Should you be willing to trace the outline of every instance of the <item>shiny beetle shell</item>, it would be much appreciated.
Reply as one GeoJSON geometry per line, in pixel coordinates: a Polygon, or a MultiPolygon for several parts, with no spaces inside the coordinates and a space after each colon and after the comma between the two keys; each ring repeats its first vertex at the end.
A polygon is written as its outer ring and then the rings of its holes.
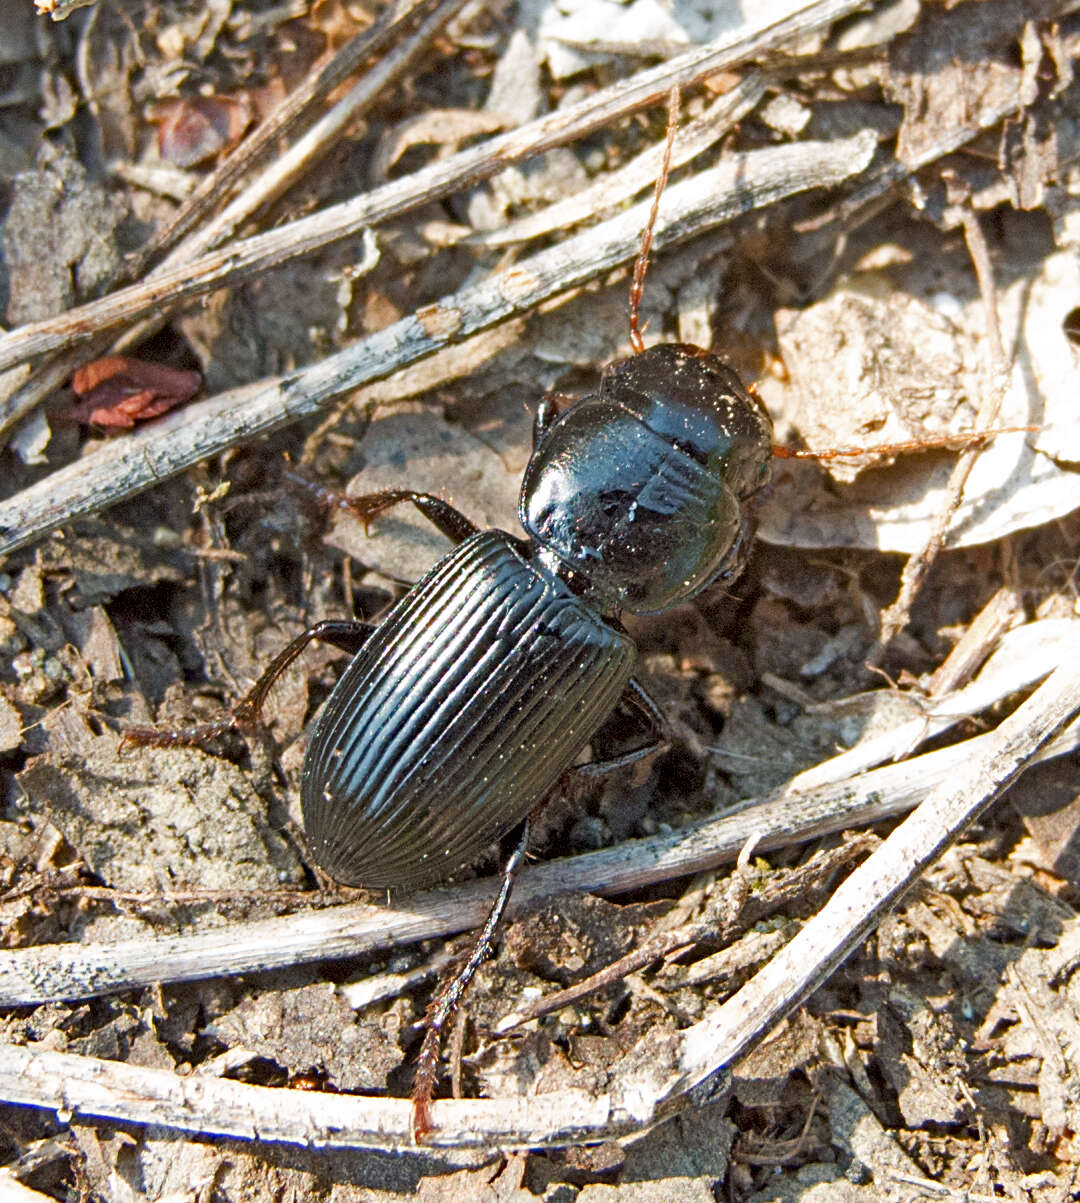
{"type": "Polygon", "coordinates": [[[583,578],[600,609],[652,613],[666,610],[696,595],[723,571],[744,523],[743,503],[766,482],[773,427],[763,408],[723,360],[698,348],[680,344],[656,346],[608,368],[598,393],[570,407],[547,431],[526,467],[519,514],[524,529],[567,570],[583,578]]]}
{"type": "Polygon", "coordinates": [[[412,889],[438,882],[470,862],[530,812],[568,768],[615,707],[634,669],[635,645],[553,576],[527,561],[512,536],[494,530],[473,535],[443,559],[395,605],[338,681],[312,734],[301,779],[304,822],[312,854],[331,876],[344,883],[412,889]]]}

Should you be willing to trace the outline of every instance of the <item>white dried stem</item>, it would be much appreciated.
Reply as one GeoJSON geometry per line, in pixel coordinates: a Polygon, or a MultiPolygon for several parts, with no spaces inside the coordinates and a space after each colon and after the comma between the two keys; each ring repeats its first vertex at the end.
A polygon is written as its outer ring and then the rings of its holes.
{"type": "MultiPolygon", "coordinates": [[[[324,65],[311,73],[274,108],[264,121],[200,181],[166,226],[137,254],[138,276],[161,254],[176,245],[204,216],[234,192],[240,181],[269,156],[274,154],[308,121],[315,106],[374,56],[382,56],[410,23],[436,9],[437,0],[394,0],[367,29],[351,38],[324,65]]],[[[246,211],[250,214],[282,189],[259,178],[244,190],[246,211]]],[[[385,68],[377,75],[383,87],[388,83],[385,68]]],[[[328,145],[335,131],[332,125],[323,141],[328,145]]],[[[438,17],[445,22],[451,14],[440,9],[438,17]]],[[[197,253],[193,247],[189,257],[197,253]]]]}
{"type": "MultiPolygon", "coordinates": [[[[607,214],[645,188],[651,188],[659,176],[666,149],[666,136],[621,167],[598,178],[595,183],[541,209],[511,222],[501,228],[472,235],[465,240],[471,244],[495,247],[524,243],[586,222],[607,214]]],[[[716,142],[758,104],[765,91],[766,76],[755,71],[710,106],[702,115],[679,130],[671,155],[670,167],[672,171],[690,161],[716,142]]]]}
{"type": "MultiPolygon", "coordinates": [[[[24,1005],[58,999],[78,999],[159,982],[173,982],[286,967],[310,961],[360,955],[477,927],[487,914],[497,882],[482,880],[428,892],[384,906],[354,904],[181,935],[94,945],[55,944],[0,952],[0,1005],[24,1005]]],[[[994,733],[795,795],[786,787],[740,805],[738,809],[669,834],[635,841],[574,858],[543,864],[523,870],[510,905],[511,915],[565,892],[619,893],[698,872],[732,861],[751,838],[761,850],[787,846],[905,812],[979,756],[995,737],[994,733]]],[[[1030,656],[1003,658],[986,683],[982,704],[988,707],[1032,685],[1034,657],[1051,665],[1067,661],[1080,640],[1080,620],[1049,620],[1031,625],[1030,656]]],[[[1053,749],[1059,755],[1080,740],[1080,731],[1072,730],[1053,749]]]]}
{"type": "MultiPolygon", "coordinates": [[[[391,46],[403,27],[433,5],[431,0],[401,0],[369,29],[351,40],[328,64],[292,93],[261,126],[202,181],[168,226],[136,254],[127,279],[140,276],[180,238],[184,239],[148,279],[201,278],[197,258],[236,232],[241,224],[291,187],[393,80],[403,74],[446,22],[461,8],[464,0],[443,0],[400,45],[391,46]],[[299,128],[312,106],[364,60],[378,53],[376,65],[285,153],[280,155],[207,225],[188,233],[279,141],[299,128]]],[[[76,367],[109,349],[113,328],[144,316],[147,320],[124,336],[125,347],[145,338],[161,326],[186,294],[182,287],[149,289],[156,298],[141,308],[131,302],[148,289],[145,283],[115,290],[102,299],[50,319],[19,328],[19,336],[41,329],[67,332],[24,357],[50,356],[38,364],[34,376],[0,400],[0,432],[10,427],[66,381],[76,367]]]]}
{"type": "MultiPolygon", "coordinates": [[[[434,37],[464,5],[465,0],[444,0],[409,36],[380,57],[373,67],[305,133],[277,158],[230,204],[208,222],[183,240],[151,274],[151,279],[166,276],[176,267],[195,276],[194,264],[200,255],[227,241],[255,214],[283,194],[308,172],[358,117],[368,109],[393,80],[401,77],[428,46],[434,37]]],[[[155,313],[124,334],[117,349],[126,349],[148,338],[164,324],[173,308],[184,297],[181,289],[166,311],[155,313]]]]}
{"type": "MultiPolygon", "coordinates": [[[[492,326],[597,277],[634,257],[650,203],[646,201],[591,229],[436,303],[321,361],[286,376],[235,389],[173,412],[157,423],[110,442],[0,504],[0,556],[77,517],[105,508],[233,445],[315,413],[344,394],[492,326]]],[[[798,143],[732,156],[715,168],[671,187],[664,197],[655,243],[662,247],[809,188],[832,186],[866,169],[877,143],[873,132],[865,131],[850,139],[824,143],[798,143]]]]}

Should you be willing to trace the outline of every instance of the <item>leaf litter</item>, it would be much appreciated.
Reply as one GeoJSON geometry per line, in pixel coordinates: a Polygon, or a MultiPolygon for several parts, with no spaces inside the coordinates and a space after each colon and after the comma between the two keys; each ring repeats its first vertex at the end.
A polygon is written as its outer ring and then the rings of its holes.
{"type": "MultiPolygon", "coordinates": [[[[477,522],[513,529],[517,483],[529,449],[529,416],[543,392],[586,393],[605,362],[626,353],[623,279],[409,369],[411,382],[370,386],[327,425],[238,450],[6,562],[0,584],[3,913],[8,947],[186,929],[290,909],[310,879],[293,814],[305,723],[336,677],[340,657],[313,655],[303,688],[286,687],[279,756],[253,744],[239,765],[198,751],[118,751],[116,724],[214,711],[302,624],[351,611],[370,616],[441,553],[437,536],[399,512],[362,530],[282,487],[274,466],[288,450],[319,480],[353,493],[402,484],[446,494],[477,522]]],[[[781,431],[811,448],[910,439],[968,423],[988,388],[984,311],[945,193],[960,180],[988,230],[1011,369],[998,424],[1038,426],[987,447],[954,520],[955,543],[934,568],[885,670],[912,683],[935,668],[1003,580],[1024,595],[1027,619],[1071,612],[1076,598],[1077,351],[1066,320],[1080,304],[1075,128],[1076,19],[1043,5],[1017,22],[1009,4],[895,5],[799,43],[806,70],[773,86],[767,107],[730,135],[753,146],[857,123],[910,165],[976,113],[1012,99],[1021,111],[853,221],[824,198],[796,201],[657,258],[646,289],[652,339],[701,330],[753,377],[781,431]],[[870,46],[886,56],[830,67],[823,56],[870,46]]],[[[943,1189],[1050,1202],[1077,1189],[1077,982],[1076,764],[1053,761],[1054,833],[1021,783],[797,1014],[737,1067],[730,1095],[625,1144],[512,1157],[454,1173],[436,1158],[397,1159],[193,1140],[6,1109],[10,1170],[45,1196],[158,1198],[196,1185],[221,1197],[564,1199],[862,1199],[938,1197],[943,1189]]],[[[647,673],[679,733],[678,746],[642,779],[609,781],[552,827],[545,851],[556,855],[673,826],[816,762],[852,734],[813,708],[863,691],[874,619],[896,588],[896,553],[921,545],[953,457],[937,451],[846,474],[784,463],[775,470],[749,575],[690,614],[633,622],[647,673]]],[[[367,17],[343,2],[290,6],[98,3],[60,25],[38,25],[20,0],[7,44],[24,84],[0,99],[0,185],[5,206],[3,290],[8,325],[50,316],[107,288],[126,250],[173,212],[170,196],[132,182],[159,157],[153,106],[250,94],[257,115],[367,17]],[[92,139],[68,116],[61,81],[85,103],[92,139]],[[58,124],[58,142],[43,141],[42,112],[58,124]]],[[[668,958],[504,1041],[487,1037],[503,1014],[645,941],[669,910],[696,914],[740,879],[751,893],[796,870],[802,854],[793,848],[712,880],[638,899],[572,898],[506,930],[501,957],[483,968],[463,1030],[458,1074],[465,1088],[502,1095],[574,1084],[597,1090],[730,990],[806,917],[810,894],[738,937],[714,975],[707,945],[668,958]]],[[[150,988],[113,998],[12,1011],[1,1021],[5,1040],[277,1086],[306,1079],[321,1090],[404,1090],[426,995],[421,987],[352,1012],[339,985],[380,972],[417,978],[432,950],[419,945],[367,962],[150,988]]],[[[365,284],[345,288],[349,246],[288,265],[173,319],[155,362],[192,353],[213,390],[307,362],[492,268],[446,232],[482,233],[578,191],[585,180],[641,150],[647,116],[384,226],[381,263],[365,284]]],[[[628,70],[636,57],[715,35],[697,13],[638,4],[537,5],[475,15],[452,31],[449,58],[417,67],[410,89],[349,134],[273,216],[282,219],[493,127],[481,106],[511,52],[529,113],[628,70]],[[435,111],[458,117],[440,134],[435,111]]],[[[79,437],[57,419],[70,394],[47,401],[30,457],[9,455],[12,491],[76,457],[79,437]]]]}

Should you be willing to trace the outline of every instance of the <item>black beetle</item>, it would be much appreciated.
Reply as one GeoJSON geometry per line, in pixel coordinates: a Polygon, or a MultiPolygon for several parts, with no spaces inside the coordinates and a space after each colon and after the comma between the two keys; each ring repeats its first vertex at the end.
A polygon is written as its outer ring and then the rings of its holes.
{"type": "MultiPolygon", "coordinates": [[[[246,698],[217,723],[174,733],[136,728],[124,734],[138,743],[201,743],[227,729],[254,725],[267,691],[287,664],[313,639],[332,643],[354,653],[312,730],[302,772],[302,809],[311,855],[341,883],[411,890],[442,881],[520,824],[521,836],[503,871],[502,887],[467,964],[432,1000],[414,1092],[416,1134],[429,1128],[427,1105],[434,1091],[441,1032],[490,946],[528,840],[528,817],[624,700],[648,718],[656,730],[655,739],[610,761],[582,765],[577,771],[596,775],[652,754],[664,745],[665,720],[633,674],[637,649],[618,621],[619,612],[656,613],[678,605],[739,568],[744,539],[743,504],[767,479],[772,422],[723,360],[688,344],[643,348],[637,316],[656,207],[654,202],[631,286],[630,322],[634,356],[609,366],[597,391],[558,416],[549,401],[540,405],[519,505],[525,541],[499,530],[478,531],[467,518],[437,496],[392,489],[345,503],[366,520],[398,502],[410,501],[457,545],[392,607],[380,625],[329,620],[303,633],[276,657],[246,698]]],[[[666,162],[655,192],[657,202],[666,178],[666,162]]]]}
{"type": "MultiPolygon", "coordinates": [[[[731,568],[742,530],[742,502],[762,485],[770,450],[770,421],[725,363],[692,347],[663,345],[612,366],[596,395],[584,398],[556,419],[545,405],[521,492],[520,519],[531,540],[520,540],[500,530],[479,531],[438,498],[396,491],[354,500],[366,517],[400,500],[412,500],[459,544],[394,606],[377,629],[356,631],[363,644],[335,687],[311,735],[301,779],[305,829],[313,855],[334,879],[347,883],[413,889],[443,880],[524,819],[570,766],[623,698],[660,725],[659,714],[633,676],[637,650],[617,621],[618,612],[657,613],[687,600],[731,568]]],[[[619,757],[620,765],[655,751],[656,742],[619,757]]]]}
{"type": "Polygon", "coordinates": [[[770,459],[771,424],[766,412],[721,359],[689,345],[659,345],[610,366],[598,390],[558,416],[546,401],[538,413],[518,510],[527,541],[498,530],[481,531],[447,503],[430,495],[399,489],[352,499],[347,504],[366,519],[397,502],[410,501],[458,544],[393,606],[379,625],[328,620],[303,633],[278,655],[245,699],[217,723],[178,732],[129,729],[127,739],[159,743],[203,742],[231,727],[251,727],[272,682],[311,640],[330,642],[354,653],[313,728],[302,769],[302,809],[311,855],[330,876],[345,884],[412,890],[444,880],[521,823],[522,835],[503,872],[502,889],[465,968],[437,994],[427,1019],[428,1029],[417,1070],[416,1133],[428,1129],[426,1105],[434,1089],[440,1035],[490,945],[527,843],[527,817],[578,757],[623,699],[652,721],[656,739],[611,761],[581,765],[578,771],[596,775],[652,754],[664,745],[664,719],[635,677],[636,648],[617,620],[620,610],[650,614],[678,605],[739,568],[744,538],[743,503],[764,484],[770,459]]]}

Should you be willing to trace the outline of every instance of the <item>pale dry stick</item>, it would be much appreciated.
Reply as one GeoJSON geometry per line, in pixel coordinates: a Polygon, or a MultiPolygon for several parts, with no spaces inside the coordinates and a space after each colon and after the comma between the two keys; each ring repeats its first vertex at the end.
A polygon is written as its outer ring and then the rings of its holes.
{"type": "MultiPolygon", "coordinates": [[[[720,916],[713,913],[707,917],[684,922],[674,928],[656,924],[657,929],[629,952],[588,976],[559,991],[542,997],[523,1009],[507,1014],[494,1025],[494,1033],[502,1035],[517,1027],[574,1003],[647,967],[657,961],[704,942],[726,945],[736,932],[745,933],[750,926],[771,914],[786,902],[802,898],[825,877],[831,877],[852,860],[866,853],[877,839],[870,833],[864,833],[794,869],[784,871],[779,880],[769,879],[764,896],[755,896],[753,904],[736,915],[720,916]]],[[[689,984],[693,979],[682,979],[678,984],[689,984]]]]}
{"type": "MultiPolygon", "coordinates": [[[[836,891],[828,904],[741,990],[690,1028],[657,1043],[652,1055],[615,1068],[608,1092],[595,1097],[575,1089],[507,1100],[439,1100],[431,1105],[434,1127],[424,1148],[450,1149],[552,1147],[613,1138],[646,1128],[689,1105],[706,1103],[723,1089],[728,1067],[821,984],[866,936],[887,909],[1080,710],[1080,664],[1060,666],[1037,692],[993,732],[980,738],[979,752],[964,761],[836,891]]],[[[294,1143],[309,1147],[405,1149],[411,1145],[412,1109],[410,1100],[367,1098],[258,1087],[26,1047],[0,1045],[0,1098],[13,1103],[51,1109],[67,1121],[75,1115],[169,1127],[201,1134],[294,1143]]]]}
{"type": "MultiPolygon", "coordinates": [[[[147,279],[151,281],[189,271],[185,266],[236,232],[240,225],[292,186],[314,162],[326,154],[344,128],[354,121],[394,79],[402,75],[427,47],[433,37],[462,6],[465,0],[442,0],[411,34],[381,57],[377,64],[289,149],[278,157],[208,225],[189,235],[147,279]]],[[[109,349],[113,336],[108,325],[96,326],[92,317],[95,308],[109,312],[112,299],[137,293],[140,285],[134,284],[36,325],[48,328],[53,323],[82,334],[55,341],[43,351],[57,353],[38,365],[33,376],[0,402],[0,432],[9,427],[62,385],[79,365],[109,349]],[[82,335],[89,341],[80,346],[82,335]]],[[[262,156],[273,138],[295,127],[304,111],[299,104],[284,103],[280,108],[289,110],[265,123],[242,146],[246,154],[235,152],[211,179],[228,188],[248,163],[248,156],[262,156]]],[[[140,277],[156,257],[205,210],[206,201],[185,205],[171,227],[139,254],[125,279],[140,277]]],[[[144,309],[145,320],[127,332],[120,350],[146,338],[162,326],[182,296],[167,287],[154,290],[155,302],[144,309]]],[[[366,55],[382,48],[407,22],[405,16],[388,27],[381,22],[359,38],[366,55]]],[[[350,44],[352,51],[341,63],[336,57],[321,84],[333,85],[356,60],[357,46],[350,44]]],[[[301,102],[309,100],[309,89],[302,88],[301,102]]]]}
{"type": "MultiPolygon", "coordinates": [[[[354,956],[478,927],[491,907],[491,880],[446,887],[385,906],[354,904],[181,935],[94,945],[50,945],[0,952],[0,1005],[18,1005],[87,997],[151,984],[274,969],[317,960],[354,956]]],[[[510,909],[513,914],[563,892],[621,892],[706,870],[735,859],[751,838],[762,850],[785,847],[858,825],[874,823],[911,809],[932,789],[949,780],[994,737],[990,734],[793,796],[782,789],[744,803],[720,817],[708,819],[674,832],[523,870],[510,909]]],[[[1000,677],[1003,698],[1025,688],[1022,664],[1014,664],[1011,675],[1000,677]]],[[[1057,756],[1080,744],[1080,723],[1045,753],[1057,756]]],[[[1080,634],[1080,620],[1058,645],[1057,662],[1067,659],[1080,634]]]]}
{"type": "MultiPolygon", "coordinates": [[[[792,0],[785,12],[760,28],[738,28],[712,42],[598,92],[580,102],[547,115],[353,199],[220,250],[144,284],[78,308],[47,323],[33,323],[0,338],[0,370],[150,313],[159,305],[177,302],[303,255],[453,192],[470,186],[519,161],[581,137],[621,117],[664,99],[673,86],[686,87],[800,35],[825,26],[861,7],[859,0],[792,0]],[[239,276],[229,269],[234,258],[239,276]]],[[[6,424],[5,412],[0,410],[0,430],[6,424]]]]}
{"type": "MultiPolygon", "coordinates": [[[[618,169],[605,174],[588,186],[535,212],[517,219],[498,229],[471,234],[463,240],[466,244],[499,247],[521,243],[558,232],[608,213],[656,181],[664,158],[666,141],[662,139],[618,169]]],[[[730,129],[755,108],[765,91],[767,74],[758,71],[749,75],[709,106],[703,114],[680,128],[671,155],[670,170],[686,164],[714,144],[730,129]]]]}
{"type": "Polygon", "coordinates": [[[678,1073],[663,1089],[663,1099],[673,1103],[689,1094],[702,1101],[721,1081],[725,1071],[781,1019],[809,997],[872,931],[881,918],[940,856],[1031,762],[1034,755],[1080,714],[1080,658],[1071,655],[997,730],[981,738],[982,747],[925,797],[919,805],[838,888],[828,902],[774,959],[727,1002],[682,1034],[678,1073]]]}
{"type": "MultiPolygon", "coordinates": [[[[591,229],[531,257],[288,376],[259,382],[191,405],[77,460],[0,505],[0,555],[31,541],[75,517],[97,511],[177,473],[212,454],[315,413],[339,397],[430,354],[600,276],[633,257],[651,201],[646,201],[591,229]]],[[[824,143],[795,143],[732,156],[710,171],[699,173],[668,189],[656,234],[657,245],[667,245],[809,188],[833,186],[864,171],[874,152],[877,135],[866,130],[852,138],[824,143]]]]}
{"type": "MultiPolygon", "coordinates": [[[[564,230],[605,213],[643,189],[654,185],[665,152],[662,140],[617,169],[605,174],[584,189],[495,230],[473,233],[462,240],[467,244],[494,247],[519,244],[564,230]]],[[[701,115],[680,128],[670,161],[671,170],[684,165],[714,143],[726,129],[733,127],[755,108],[768,85],[803,74],[870,61],[871,55],[861,52],[846,52],[841,55],[818,54],[784,59],[781,66],[774,69],[763,67],[754,71],[721,96],[701,115]]]]}
{"type": "Polygon", "coordinates": [[[968,681],[984,662],[994,647],[998,645],[1004,634],[1023,620],[1024,609],[1020,591],[1009,585],[1000,587],[967,627],[948,655],[931,676],[926,686],[926,698],[935,699],[954,691],[968,681]]]}
{"type": "Polygon", "coordinates": [[[945,696],[928,701],[917,694],[902,695],[910,701],[913,711],[912,718],[894,722],[890,728],[861,740],[852,747],[794,776],[786,787],[791,793],[838,781],[880,764],[900,759],[928,738],[941,734],[975,714],[981,713],[1001,697],[999,682],[1010,675],[1013,667],[1022,664],[1029,684],[1041,678],[1060,662],[1075,629],[1071,619],[1048,619],[1018,627],[1004,635],[983,672],[970,684],[945,696]]]}
{"type": "MultiPolygon", "coordinates": [[[[907,625],[912,605],[931,567],[944,546],[949,525],[962,500],[965,486],[982,448],[977,445],[960,454],[949,477],[940,511],[923,549],[908,558],[903,569],[898,596],[883,614],[878,642],[868,658],[875,663],[897,634],[907,625]]],[[[1007,383],[1008,369],[1000,327],[996,288],[989,253],[977,215],[968,205],[959,206],[959,219],[963,227],[968,250],[974,266],[986,322],[989,349],[990,382],[976,416],[975,429],[991,429],[996,422],[1007,383]]]]}
{"type": "Polygon", "coordinates": [[[895,1170],[888,1173],[889,1180],[898,1184],[912,1186],[933,1198],[939,1199],[954,1200],[958,1203],[1000,1203],[1003,1196],[975,1191],[965,1188],[956,1188],[948,1187],[920,1175],[903,1173],[895,1170]]]}

